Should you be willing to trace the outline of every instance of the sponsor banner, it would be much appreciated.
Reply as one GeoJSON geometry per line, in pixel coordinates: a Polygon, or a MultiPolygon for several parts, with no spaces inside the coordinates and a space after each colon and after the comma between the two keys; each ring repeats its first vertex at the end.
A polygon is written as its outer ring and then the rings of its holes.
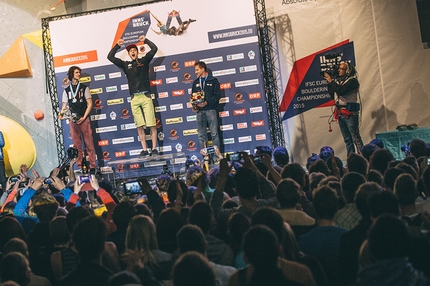
{"type": "Polygon", "coordinates": [[[159,92],[158,94],[158,98],[167,98],[168,96],[168,92],[159,92]]]}
{"type": "Polygon", "coordinates": [[[91,82],[91,77],[89,76],[84,76],[86,77],[82,77],[78,80],[82,83],[87,83],[91,82]]]}
{"type": "Polygon", "coordinates": [[[117,86],[110,86],[106,87],[106,92],[116,92],[117,90],[117,86]]]}
{"type": "Polygon", "coordinates": [[[125,157],[127,156],[126,151],[116,151],[114,154],[114,155],[116,158],[125,157]]]}
{"type": "Polygon", "coordinates": [[[90,120],[92,121],[105,120],[106,118],[106,114],[97,114],[95,115],[90,115],[90,120]]]}
{"type": "Polygon", "coordinates": [[[258,113],[263,112],[263,107],[261,106],[257,106],[259,107],[254,107],[250,108],[250,113],[258,113]]]}
{"type": "Polygon", "coordinates": [[[219,104],[225,104],[230,102],[229,97],[222,97],[221,99],[220,97],[219,104]]]}
{"type": "Polygon", "coordinates": [[[250,136],[241,136],[243,137],[239,137],[238,140],[239,143],[248,142],[252,141],[252,137],[250,136]]]}
{"type": "Polygon", "coordinates": [[[264,120],[259,120],[255,121],[252,121],[251,124],[252,127],[262,127],[266,124],[264,124],[264,120]]]}
{"type": "Polygon", "coordinates": [[[257,141],[266,140],[266,134],[256,134],[255,137],[257,141]]]}
{"type": "Polygon", "coordinates": [[[119,78],[123,76],[122,75],[121,72],[111,72],[113,73],[109,73],[109,79],[119,78]]]}
{"type": "Polygon", "coordinates": [[[223,111],[219,112],[219,117],[223,118],[224,117],[229,117],[230,116],[229,111],[223,111]]]}
{"type": "Polygon", "coordinates": [[[235,54],[227,55],[226,57],[227,61],[231,61],[244,59],[244,53],[237,53],[239,54],[235,54]]]}
{"type": "Polygon", "coordinates": [[[257,71],[257,65],[250,65],[252,66],[248,66],[240,67],[239,69],[240,73],[250,72],[257,71]]]}
{"type": "Polygon", "coordinates": [[[236,73],[236,69],[234,68],[230,68],[232,69],[227,69],[215,71],[213,71],[213,76],[216,77],[227,75],[235,74],[236,73]]]}
{"type": "Polygon", "coordinates": [[[226,125],[221,125],[220,128],[221,131],[226,131],[233,130],[233,124],[228,124],[226,125]]]}
{"type": "Polygon", "coordinates": [[[108,146],[109,144],[109,140],[99,140],[97,145],[100,146],[108,146]]]}
{"type": "Polygon", "coordinates": [[[103,89],[101,88],[97,88],[93,89],[90,89],[90,94],[92,95],[99,94],[103,93],[103,89]]]}
{"type": "Polygon", "coordinates": [[[105,74],[102,74],[98,75],[94,75],[94,81],[96,81],[105,80],[106,79],[106,75],[105,74]]]}
{"type": "Polygon", "coordinates": [[[231,144],[235,144],[235,139],[233,138],[227,138],[223,139],[223,144],[227,145],[231,144]]]}
{"type": "Polygon", "coordinates": [[[155,112],[163,112],[167,111],[167,107],[165,106],[158,106],[156,107],[155,108],[155,112]]]}
{"type": "Polygon", "coordinates": [[[171,152],[172,150],[172,146],[168,145],[166,147],[166,145],[164,146],[160,146],[159,149],[160,152],[171,152]]]}
{"type": "Polygon", "coordinates": [[[107,105],[117,105],[122,104],[124,103],[124,99],[122,98],[119,98],[115,99],[107,100],[107,105]]]}
{"type": "Polygon", "coordinates": [[[119,144],[130,143],[134,142],[134,137],[128,137],[124,138],[120,138],[112,139],[112,144],[119,144]]]}
{"type": "Polygon", "coordinates": [[[250,100],[259,99],[261,99],[261,95],[260,92],[256,92],[254,93],[250,93],[248,96],[250,100]]]}
{"type": "Polygon", "coordinates": [[[192,116],[187,116],[186,118],[187,122],[197,121],[196,120],[196,115],[190,115],[192,116]]]}
{"type": "Polygon", "coordinates": [[[117,131],[117,127],[116,125],[114,126],[109,126],[97,128],[95,129],[96,131],[96,133],[101,133],[112,132],[117,131]]]}
{"type": "Polygon", "coordinates": [[[136,127],[135,123],[130,123],[128,124],[121,124],[120,128],[122,129],[120,130],[123,130],[136,129],[136,127]]]}
{"type": "Polygon", "coordinates": [[[170,105],[170,110],[178,110],[183,109],[183,104],[181,103],[177,104],[174,104],[170,105]]]}
{"type": "Polygon", "coordinates": [[[197,127],[196,129],[193,129],[183,130],[183,136],[197,135],[198,133],[197,127]]]}
{"type": "Polygon", "coordinates": [[[252,80],[248,80],[235,82],[235,87],[242,87],[254,85],[258,85],[259,84],[259,80],[257,79],[250,79],[252,80]]]}
{"type": "Polygon", "coordinates": [[[178,117],[176,118],[170,118],[166,119],[166,124],[176,124],[181,123],[183,122],[183,118],[182,117],[178,117]]]}

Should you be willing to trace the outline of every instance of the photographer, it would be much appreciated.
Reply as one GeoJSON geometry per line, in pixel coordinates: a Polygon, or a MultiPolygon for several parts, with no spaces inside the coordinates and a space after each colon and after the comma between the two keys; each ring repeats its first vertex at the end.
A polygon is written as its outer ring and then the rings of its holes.
{"type": "Polygon", "coordinates": [[[334,100],[336,104],[336,109],[334,113],[335,118],[339,120],[339,126],[346,145],[347,155],[351,153],[355,153],[355,147],[359,154],[363,144],[359,130],[359,113],[360,105],[358,102],[358,97],[359,83],[356,74],[355,68],[349,62],[345,62],[340,64],[338,71],[339,75],[336,79],[333,79],[331,75],[324,71],[324,77],[328,83],[328,90],[330,95],[334,100]]]}

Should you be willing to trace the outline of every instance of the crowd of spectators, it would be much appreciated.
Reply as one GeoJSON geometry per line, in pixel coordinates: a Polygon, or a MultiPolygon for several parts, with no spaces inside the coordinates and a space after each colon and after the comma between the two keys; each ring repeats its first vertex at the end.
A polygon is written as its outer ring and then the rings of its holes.
{"type": "Polygon", "coordinates": [[[370,285],[429,285],[430,271],[430,173],[426,143],[418,138],[410,141],[410,149],[405,159],[397,161],[379,140],[374,140],[363,147],[360,154],[351,153],[344,164],[329,146],[322,147],[319,153],[310,156],[305,167],[291,162],[288,152],[284,147],[258,147],[253,155],[242,151],[237,161],[222,159],[208,170],[197,164],[188,167],[182,181],[178,175],[165,173],[157,177],[156,186],[152,187],[146,178],[136,178],[141,191],[130,193],[124,192],[125,183],[114,187],[99,174],[89,176],[89,182],[80,183],[73,169],[74,160],[66,170],[56,168],[46,177],[41,177],[36,170],[29,170],[23,164],[19,175],[8,178],[0,199],[0,285],[176,285],[301,285],[305,286],[370,285]]]}

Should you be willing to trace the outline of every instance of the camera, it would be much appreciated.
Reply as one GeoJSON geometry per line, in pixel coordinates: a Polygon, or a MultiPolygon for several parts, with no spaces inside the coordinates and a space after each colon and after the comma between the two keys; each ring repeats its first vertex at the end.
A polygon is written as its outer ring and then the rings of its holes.
{"type": "Polygon", "coordinates": [[[143,192],[139,184],[139,182],[135,181],[131,181],[133,182],[126,182],[124,185],[124,194],[127,195],[139,194],[143,193],[143,192]]]}
{"type": "Polygon", "coordinates": [[[44,184],[48,184],[48,185],[52,184],[52,180],[49,178],[45,178],[44,183],[44,184]]]}
{"type": "Polygon", "coordinates": [[[214,154],[215,152],[215,150],[213,146],[209,147],[207,147],[206,150],[207,154],[214,154]]]}
{"type": "Polygon", "coordinates": [[[70,147],[67,151],[68,160],[69,159],[73,159],[78,157],[78,149],[73,147],[70,147]]]}
{"type": "Polygon", "coordinates": [[[10,182],[15,183],[19,181],[20,179],[20,177],[18,176],[14,176],[10,177],[10,182]]]}
{"type": "Polygon", "coordinates": [[[239,152],[237,152],[233,153],[227,154],[227,160],[230,161],[240,161],[243,157],[243,153],[239,152]]]}
{"type": "Polygon", "coordinates": [[[91,174],[87,174],[89,175],[80,175],[78,178],[78,183],[80,184],[84,183],[88,183],[90,182],[91,174]]]}
{"type": "Polygon", "coordinates": [[[338,71],[340,65],[339,63],[341,59],[342,55],[342,53],[329,53],[327,54],[319,56],[323,58],[321,60],[320,71],[320,75],[323,79],[324,78],[324,74],[325,72],[329,74],[332,78],[335,78],[339,76],[338,71]]]}

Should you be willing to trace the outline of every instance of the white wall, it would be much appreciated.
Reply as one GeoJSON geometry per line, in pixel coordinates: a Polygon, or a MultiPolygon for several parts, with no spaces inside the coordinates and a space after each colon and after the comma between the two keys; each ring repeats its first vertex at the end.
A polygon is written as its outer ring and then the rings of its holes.
{"type": "MultiPolygon", "coordinates": [[[[357,68],[361,85],[360,91],[363,105],[361,132],[365,144],[375,137],[375,133],[394,130],[398,125],[416,123],[420,127],[430,126],[429,102],[430,92],[430,49],[424,49],[421,40],[415,0],[400,1],[396,0],[358,0],[352,1],[334,0],[300,1],[300,3],[283,4],[289,1],[277,0],[266,0],[266,10],[277,19],[287,15],[291,21],[293,44],[287,43],[286,37],[287,31],[278,27],[277,36],[284,57],[288,58],[289,54],[288,49],[294,49],[297,60],[346,39],[354,42],[357,68]]],[[[285,121],[286,143],[295,161],[304,165],[312,152],[319,153],[319,149],[325,145],[332,146],[337,154],[342,160],[346,160],[346,150],[337,124],[332,124],[333,132],[328,132],[327,120],[330,113],[330,108],[318,108],[285,121]]],[[[292,66],[285,61],[282,70],[283,85],[287,83],[292,66]]]]}

